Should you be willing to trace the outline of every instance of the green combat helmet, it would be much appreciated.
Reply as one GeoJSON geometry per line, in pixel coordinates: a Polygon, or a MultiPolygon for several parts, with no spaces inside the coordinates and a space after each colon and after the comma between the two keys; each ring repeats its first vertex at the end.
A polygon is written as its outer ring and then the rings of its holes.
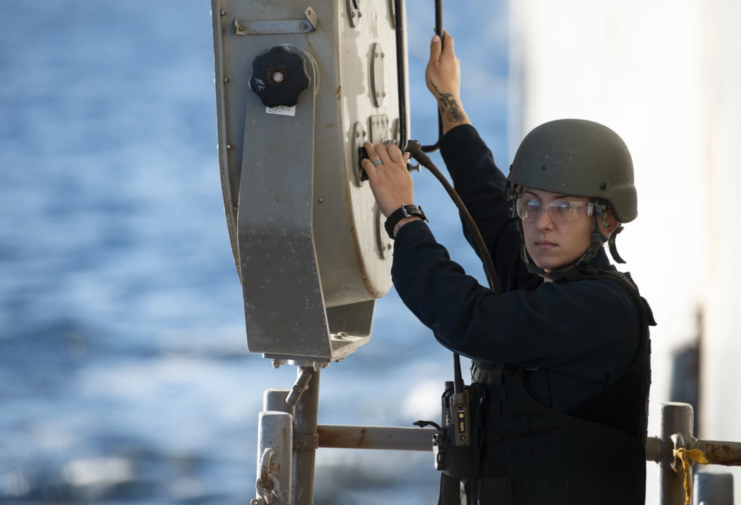
{"type": "MultiPolygon", "coordinates": [[[[632,221],[637,217],[637,195],[634,183],[633,163],[626,144],[614,131],[596,122],[577,119],[563,119],[549,122],[535,128],[524,138],[516,153],[508,178],[507,199],[513,199],[526,187],[568,195],[592,198],[596,203],[595,228],[592,234],[592,244],[574,266],[579,267],[589,263],[607,239],[600,231],[598,219],[610,207],[620,224],[632,221]]],[[[621,225],[613,233],[609,240],[610,252],[617,262],[624,263],[617,252],[614,239],[623,230],[621,225]]],[[[531,270],[540,275],[553,278],[559,276],[546,274],[529,263],[523,244],[523,257],[531,270]]]]}

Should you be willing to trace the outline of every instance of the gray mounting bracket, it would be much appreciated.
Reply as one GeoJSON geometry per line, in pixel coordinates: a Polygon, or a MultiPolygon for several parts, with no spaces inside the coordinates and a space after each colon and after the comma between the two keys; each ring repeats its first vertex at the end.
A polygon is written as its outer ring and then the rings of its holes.
{"type": "Polygon", "coordinates": [[[385,78],[385,71],[383,63],[385,55],[379,43],[374,43],[371,49],[372,53],[370,58],[371,62],[371,90],[373,102],[375,107],[379,107],[383,106],[383,102],[386,95],[385,78]]]}
{"type": "Polygon", "coordinates": [[[295,20],[251,21],[234,19],[234,27],[236,35],[264,35],[279,34],[308,33],[316,30],[319,20],[317,14],[311,7],[307,7],[304,13],[305,19],[295,20]]]}
{"type": "Polygon", "coordinates": [[[358,27],[362,16],[362,12],[360,10],[360,0],[346,0],[346,4],[347,12],[350,24],[354,28],[358,27]]]}

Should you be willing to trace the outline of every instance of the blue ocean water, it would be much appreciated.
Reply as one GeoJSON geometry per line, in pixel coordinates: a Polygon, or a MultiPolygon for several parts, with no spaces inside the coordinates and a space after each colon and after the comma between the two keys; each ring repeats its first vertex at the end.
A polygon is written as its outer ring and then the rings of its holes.
{"type": "MultiPolygon", "coordinates": [[[[217,158],[210,5],[196,0],[111,0],[103,2],[50,0],[3,3],[0,19],[0,501],[144,503],[248,503],[254,492],[257,417],[264,388],[291,386],[296,371],[287,366],[275,371],[269,362],[247,352],[240,289],[230,249],[222,207],[217,158]]],[[[377,304],[373,339],[356,354],[322,372],[320,423],[410,426],[417,419],[435,416],[443,378],[451,376],[451,358],[392,292],[377,304]]],[[[504,0],[471,0],[448,5],[445,15],[463,65],[464,106],[499,160],[506,160],[507,76],[507,18],[504,0]]],[[[319,450],[315,503],[429,502],[435,499],[438,478],[428,454],[319,450]]],[[[408,1],[412,135],[427,143],[436,137],[435,105],[424,89],[423,75],[434,19],[431,1],[408,1]]],[[[484,282],[480,265],[461,235],[457,213],[432,176],[416,174],[417,199],[429,215],[436,236],[465,268],[484,282]]]]}

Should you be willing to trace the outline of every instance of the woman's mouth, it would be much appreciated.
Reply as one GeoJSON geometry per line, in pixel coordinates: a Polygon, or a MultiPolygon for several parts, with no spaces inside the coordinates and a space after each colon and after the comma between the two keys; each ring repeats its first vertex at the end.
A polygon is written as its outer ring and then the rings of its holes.
{"type": "Polygon", "coordinates": [[[537,241],[538,242],[535,242],[536,247],[537,247],[542,250],[548,250],[557,247],[557,244],[547,241],[537,241]]]}

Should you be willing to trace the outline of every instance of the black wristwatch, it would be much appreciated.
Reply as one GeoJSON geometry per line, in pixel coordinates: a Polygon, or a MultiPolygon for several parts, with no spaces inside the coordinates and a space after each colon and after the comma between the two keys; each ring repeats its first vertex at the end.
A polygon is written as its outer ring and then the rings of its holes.
{"type": "Polygon", "coordinates": [[[413,216],[417,216],[428,222],[428,220],[424,212],[421,207],[414,205],[402,205],[399,209],[393,212],[385,221],[385,228],[391,239],[394,239],[394,229],[396,226],[402,219],[413,216]]]}

